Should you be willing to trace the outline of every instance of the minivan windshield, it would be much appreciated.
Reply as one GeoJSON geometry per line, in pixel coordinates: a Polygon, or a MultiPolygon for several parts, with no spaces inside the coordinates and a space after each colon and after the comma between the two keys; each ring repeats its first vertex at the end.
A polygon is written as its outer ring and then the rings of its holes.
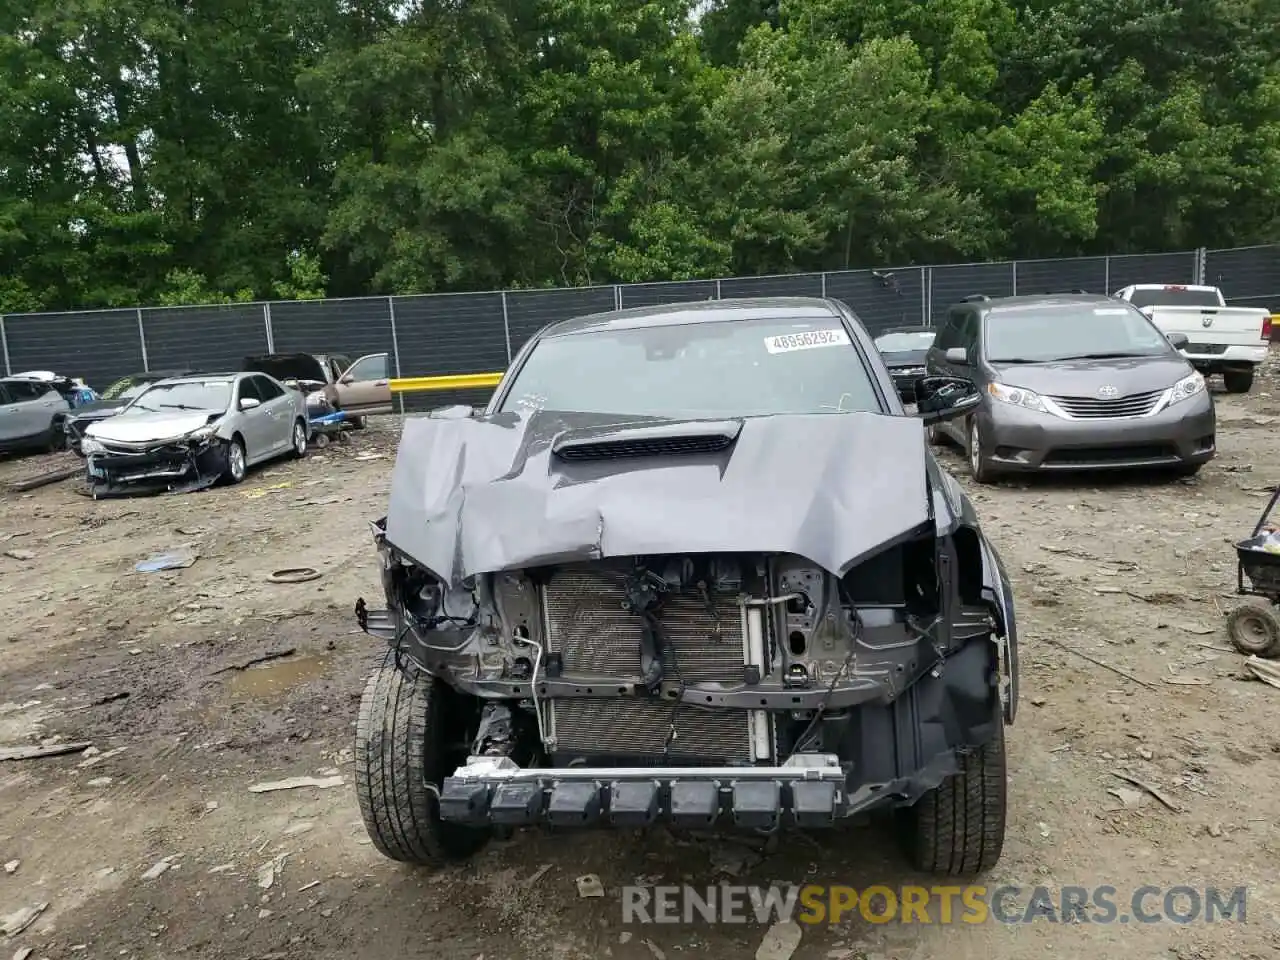
{"type": "Polygon", "coordinates": [[[926,329],[917,331],[891,331],[876,337],[875,344],[878,350],[883,353],[889,353],[915,351],[926,351],[934,342],[937,330],[933,329],[926,329]]]}
{"type": "Polygon", "coordinates": [[[535,345],[501,404],[501,410],[540,410],[678,419],[882,410],[862,355],[837,317],[823,317],[811,319],[762,319],[715,321],[624,329],[600,329],[549,337],[535,345]]]}
{"type": "Polygon", "coordinates": [[[1172,353],[1173,349],[1161,332],[1135,308],[1117,302],[1113,305],[1067,304],[992,311],[985,319],[985,347],[987,360],[992,363],[1011,362],[1040,363],[1058,360],[1164,356],[1172,353]]]}
{"type": "Polygon", "coordinates": [[[202,381],[182,381],[174,383],[157,383],[136,398],[127,409],[128,413],[167,412],[187,410],[210,411],[224,411],[230,406],[232,385],[229,379],[202,381]]]}

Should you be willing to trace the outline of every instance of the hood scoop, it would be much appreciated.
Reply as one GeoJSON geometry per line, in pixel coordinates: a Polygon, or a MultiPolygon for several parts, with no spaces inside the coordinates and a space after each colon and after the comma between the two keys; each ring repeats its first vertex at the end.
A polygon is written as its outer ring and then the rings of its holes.
{"type": "Polygon", "coordinates": [[[652,425],[569,431],[560,434],[552,443],[552,453],[562,461],[579,462],[638,458],[711,454],[723,452],[736,441],[742,429],[742,420],[676,422],[652,425]]]}

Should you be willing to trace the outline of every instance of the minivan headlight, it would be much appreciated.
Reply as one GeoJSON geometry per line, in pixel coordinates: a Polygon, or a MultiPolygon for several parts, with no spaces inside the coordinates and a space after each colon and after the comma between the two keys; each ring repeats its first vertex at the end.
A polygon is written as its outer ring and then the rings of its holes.
{"type": "Polygon", "coordinates": [[[1178,381],[1171,389],[1170,405],[1194,396],[1206,390],[1206,380],[1200,372],[1194,372],[1188,376],[1178,381]]]}
{"type": "Polygon", "coordinates": [[[1033,391],[996,382],[992,382],[987,385],[987,391],[992,398],[998,401],[1045,413],[1049,412],[1040,396],[1033,391]]]}

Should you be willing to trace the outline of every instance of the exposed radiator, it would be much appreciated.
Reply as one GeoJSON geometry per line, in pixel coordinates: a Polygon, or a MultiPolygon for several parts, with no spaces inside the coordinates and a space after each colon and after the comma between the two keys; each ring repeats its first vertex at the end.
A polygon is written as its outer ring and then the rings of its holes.
{"type": "MultiPolygon", "coordinates": [[[[640,683],[641,619],[624,609],[626,568],[598,564],[561,567],[543,589],[549,653],[559,653],[567,674],[600,674],[627,678],[628,683],[640,683]]],[[[744,631],[741,612],[735,597],[713,596],[714,618],[697,592],[666,596],[661,619],[668,648],[664,652],[665,676],[671,680],[742,682],[744,661],[744,631]]],[[[565,699],[552,702],[551,715],[557,754],[611,756],[640,759],[662,754],[672,712],[672,702],[631,698],[565,699]]],[[[712,710],[686,706],[677,714],[677,738],[671,743],[670,758],[695,762],[737,763],[750,761],[749,713],[738,710],[712,710]]]]}

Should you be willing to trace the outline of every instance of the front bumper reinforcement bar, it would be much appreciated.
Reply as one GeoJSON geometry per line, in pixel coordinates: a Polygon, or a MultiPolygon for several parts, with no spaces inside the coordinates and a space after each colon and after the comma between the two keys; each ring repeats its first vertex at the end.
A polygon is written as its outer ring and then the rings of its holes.
{"type": "Polygon", "coordinates": [[[779,766],[707,767],[610,767],[521,768],[508,758],[474,757],[443,782],[439,802],[441,820],[474,825],[515,825],[590,826],[601,822],[621,827],[643,827],[662,820],[682,828],[709,827],[724,818],[741,828],[772,830],[780,826],[825,827],[867,805],[870,796],[851,803],[846,788],[846,774],[833,754],[802,754],[779,766]]]}

